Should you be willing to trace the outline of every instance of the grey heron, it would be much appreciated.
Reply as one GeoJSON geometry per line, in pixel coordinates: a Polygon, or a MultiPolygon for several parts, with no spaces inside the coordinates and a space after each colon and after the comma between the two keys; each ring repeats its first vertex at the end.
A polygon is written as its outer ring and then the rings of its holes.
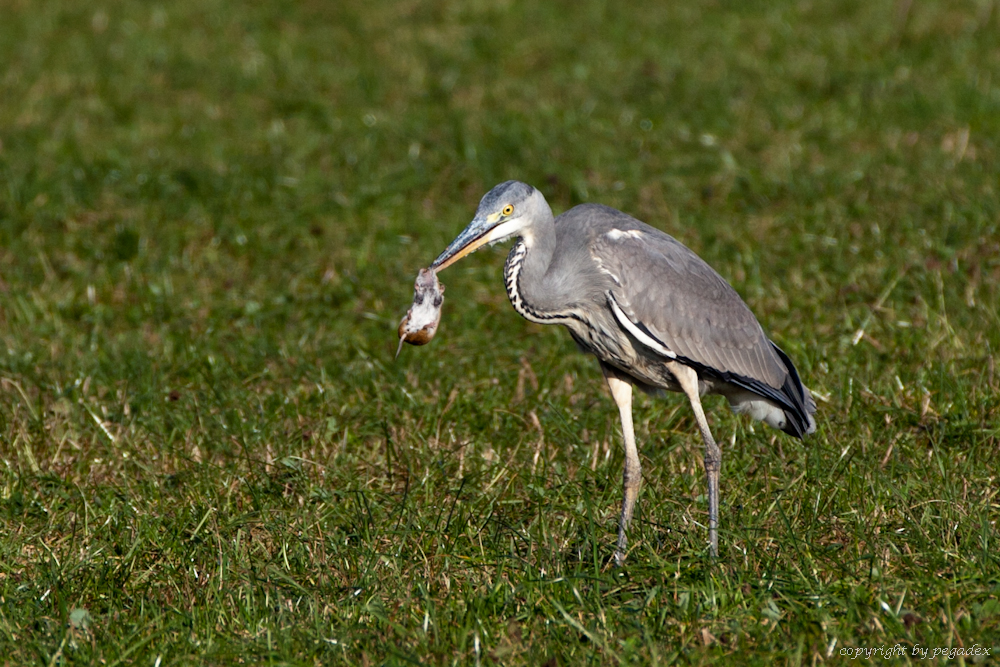
{"type": "Polygon", "coordinates": [[[718,516],[721,451],[713,437],[702,406],[701,395],[721,394],[733,409],[799,438],[815,431],[815,404],[788,356],[769,339],[751,311],[730,284],[695,253],[669,235],[615,209],[595,204],[578,205],[555,218],[543,195],[533,187],[515,180],[495,186],[483,197],[472,221],[429,267],[438,272],[484,245],[517,237],[504,266],[505,287],[513,308],[530,322],[565,325],[579,347],[597,357],[620,415],[625,451],[622,503],[615,560],[621,566],[627,554],[627,530],[639,491],[641,468],[632,421],[632,387],[651,393],[661,390],[685,393],[704,441],[704,462],[708,483],[710,554],[718,553],[718,516]]]}

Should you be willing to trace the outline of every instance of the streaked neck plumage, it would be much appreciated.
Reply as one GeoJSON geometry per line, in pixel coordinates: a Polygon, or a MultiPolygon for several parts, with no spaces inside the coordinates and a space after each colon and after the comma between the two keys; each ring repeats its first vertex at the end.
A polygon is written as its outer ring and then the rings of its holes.
{"type": "Polygon", "coordinates": [[[553,215],[548,205],[539,194],[531,225],[521,231],[508,256],[504,269],[505,288],[512,305],[517,312],[530,321],[549,324],[562,322],[571,317],[565,310],[560,300],[547,285],[547,274],[556,248],[556,235],[553,215]]]}

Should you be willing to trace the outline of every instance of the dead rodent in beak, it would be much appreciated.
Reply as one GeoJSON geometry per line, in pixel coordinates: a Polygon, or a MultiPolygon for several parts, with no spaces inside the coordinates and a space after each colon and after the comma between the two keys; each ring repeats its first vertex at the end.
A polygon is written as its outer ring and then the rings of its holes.
{"type": "Polygon", "coordinates": [[[438,282],[435,271],[421,268],[415,282],[415,292],[412,306],[400,323],[398,330],[400,341],[396,356],[398,356],[404,341],[414,345],[424,345],[431,341],[435,334],[440,321],[443,296],[445,287],[438,282]]]}

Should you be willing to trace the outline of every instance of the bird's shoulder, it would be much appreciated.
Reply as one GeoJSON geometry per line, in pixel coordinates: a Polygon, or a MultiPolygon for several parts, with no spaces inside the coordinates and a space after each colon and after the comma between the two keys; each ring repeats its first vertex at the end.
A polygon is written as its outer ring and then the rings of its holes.
{"type": "Polygon", "coordinates": [[[723,302],[734,300],[742,301],[726,280],[693,251],[669,234],[616,209],[598,204],[582,204],[571,209],[556,219],[558,235],[567,239],[573,238],[577,244],[586,245],[590,255],[629,292],[653,288],[660,292],[664,290],[680,290],[687,294],[697,295],[699,299],[723,302]]]}
{"type": "Polygon", "coordinates": [[[585,203],[573,207],[555,218],[555,223],[557,230],[572,231],[574,235],[596,236],[614,229],[620,229],[647,228],[654,231],[660,231],[623,212],[605,205],[594,203],[585,203]]]}

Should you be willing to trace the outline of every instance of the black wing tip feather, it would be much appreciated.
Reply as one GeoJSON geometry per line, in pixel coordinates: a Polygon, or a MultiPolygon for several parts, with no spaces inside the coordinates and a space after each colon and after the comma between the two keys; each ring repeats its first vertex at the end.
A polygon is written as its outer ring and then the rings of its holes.
{"type": "Polygon", "coordinates": [[[791,410],[786,409],[785,413],[787,418],[785,432],[801,439],[806,435],[815,431],[815,421],[812,416],[816,410],[816,404],[803,385],[791,359],[772,340],[771,345],[788,371],[788,376],[781,389],[781,393],[791,399],[791,410]]]}

